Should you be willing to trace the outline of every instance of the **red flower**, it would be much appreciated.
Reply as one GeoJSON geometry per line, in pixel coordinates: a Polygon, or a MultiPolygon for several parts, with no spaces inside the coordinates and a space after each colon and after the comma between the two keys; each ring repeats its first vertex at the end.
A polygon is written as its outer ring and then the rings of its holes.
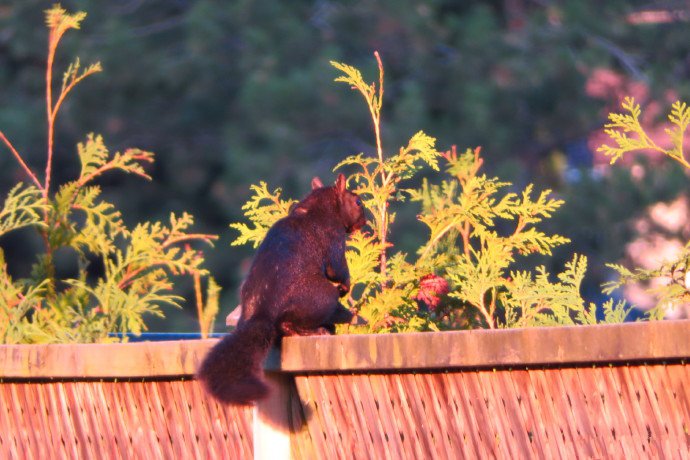
{"type": "Polygon", "coordinates": [[[438,306],[440,302],[440,297],[448,293],[449,291],[449,286],[447,281],[442,277],[432,274],[428,274],[421,278],[420,283],[419,290],[415,299],[427,306],[430,310],[435,310],[438,306]]]}

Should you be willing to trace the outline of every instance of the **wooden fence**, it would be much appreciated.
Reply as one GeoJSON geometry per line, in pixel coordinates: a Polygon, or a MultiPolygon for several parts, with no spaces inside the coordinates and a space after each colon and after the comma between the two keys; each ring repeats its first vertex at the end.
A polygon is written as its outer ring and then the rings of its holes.
{"type": "Polygon", "coordinates": [[[0,346],[0,458],[289,458],[555,458],[690,458],[690,369],[685,360],[690,358],[690,320],[605,326],[388,335],[289,338],[266,365],[275,389],[269,399],[253,407],[223,407],[209,399],[191,375],[214,340],[92,345],[0,346]]]}

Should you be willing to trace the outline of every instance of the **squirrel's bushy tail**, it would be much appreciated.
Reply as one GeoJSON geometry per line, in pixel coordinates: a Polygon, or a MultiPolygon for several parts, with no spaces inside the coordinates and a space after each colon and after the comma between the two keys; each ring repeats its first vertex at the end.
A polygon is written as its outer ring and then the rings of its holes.
{"type": "Polygon", "coordinates": [[[263,362],[276,335],[274,324],[270,321],[253,318],[237,328],[235,332],[225,337],[213,347],[203,361],[197,374],[208,392],[221,401],[230,404],[249,404],[268,395],[269,388],[263,377],[263,362]]]}

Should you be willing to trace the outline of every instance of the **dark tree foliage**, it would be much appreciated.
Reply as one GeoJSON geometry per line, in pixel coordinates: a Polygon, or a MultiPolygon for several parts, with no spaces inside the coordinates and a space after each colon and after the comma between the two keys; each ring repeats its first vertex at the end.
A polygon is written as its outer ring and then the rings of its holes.
{"type": "MultiPolygon", "coordinates": [[[[544,181],[561,192],[566,201],[557,231],[574,239],[567,251],[589,254],[591,270],[621,256],[624,230],[615,230],[646,203],[674,195],[675,188],[662,180],[640,199],[642,185],[615,174],[608,179],[569,181],[562,171],[592,165],[586,138],[602,126],[611,101],[588,96],[586,83],[596,69],[609,69],[647,86],[652,99],[673,87],[681,99],[690,95],[690,42],[683,17],[670,2],[573,0],[558,2],[518,0],[490,1],[311,1],[132,0],[117,2],[75,0],[62,2],[67,9],[88,11],[83,33],[66,38],[57,65],[78,54],[84,62],[101,61],[105,72],[82,86],[65,108],[56,133],[57,156],[64,158],[55,178],[70,177],[79,166],[73,148],[86,132],[101,132],[113,150],[133,144],[158,153],[152,181],[143,185],[128,177],[113,177],[101,183],[107,196],[132,220],[157,219],[187,209],[195,214],[201,231],[223,235],[208,264],[224,289],[223,305],[234,305],[245,253],[227,246],[233,235],[226,225],[239,218],[251,184],[262,180],[285,189],[288,196],[302,196],[313,176],[330,177],[332,166],[349,154],[374,151],[369,121],[358,100],[334,87],[331,60],[346,61],[374,76],[373,50],[378,50],[388,70],[383,131],[384,145],[401,145],[420,128],[438,138],[438,148],[483,146],[488,168],[518,184],[544,181]],[[641,23],[633,18],[647,10],[667,11],[671,21],[641,23]],[[560,157],[565,157],[566,168],[557,166],[560,157]],[[614,186],[625,204],[614,198],[614,186]]],[[[36,0],[9,0],[0,5],[0,126],[36,166],[44,159],[46,141],[35,126],[45,123],[43,85],[46,34],[37,25],[49,3],[36,0]]],[[[5,191],[22,176],[9,154],[0,153],[0,187],[5,191]]],[[[400,216],[398,225],[414,225],[414,216],[400,216]]],[[[190,329],[190,321],[177,327],[190,329]]]]}

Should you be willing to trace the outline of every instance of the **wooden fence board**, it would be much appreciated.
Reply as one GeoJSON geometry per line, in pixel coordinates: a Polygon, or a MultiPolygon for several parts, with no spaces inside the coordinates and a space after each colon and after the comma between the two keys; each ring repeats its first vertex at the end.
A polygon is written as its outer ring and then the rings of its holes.
{"type": "Polygon", "coordinates": [[[541,406],[543,411],[549,442],[554,444],[560,458],[566,459],[574,457],[574,450],[570,441],[568,428],[565,426],[570,422],[567,417],[567,413],[559,412],[558,405],[554,400],[564,397],[560,394],[555,394],[552,390],[553,378],[546,378],[546,371],[542,369],[537,369],[530,372],[532,383],[535,387],[540,399],[541,406]]]}
{"type": "Polygon", "coordinates": [[[50,389],[53,390],[52,398],[56,403],[56,418],[59,422],[62,429],[61,436],[66,445],[70,447],[72,451],[68,453],[72,458],[76,458],[80,455],[79,451],[81,447],[78,437],[78,433],[74,432],[74,422],[72,417],[72,413],[65,399],[65,388],[63,384],[59,382],[49,386],[50,389]]]}
{"type": "Polygon", "coordinates": [[[688,390],[688,377],[684,375],[689,366],[685,365],[683,366],[665,366],[665,372],[670,383],[668,389],[670,389],[669,395],[672,396],[675,410],[678,415],[682,420],[682,429],[686,434],[686,445],[690,447],[690,440],[687,439],[690,434],[690,406],[689,402],[690,394],[688,390]]]}
{"type": "Polygon", "coordinates": [[[20,404],[22,408],[22,420],[27,428],[26,432],[30,447],[29,458],[46,458],[45,444],[41,438],[41,433],[37,426],[39,422],[37,420],[40,416],[34,404],[26,398],[26,391],[14,385],[14,395],[16,399],[16,403],[20,404]]]}
{"type": "Polygon", "coordinates": [[[580,458],[585,457],[584,450],[580,443],[588,442],[588,440],[581,439],[577,431],[577,424],[568,394],[568,391],[564,389],[560,369],[548,369],[543,371],[544,384],[549,388],[550,396],[550,400],[553,405],[554,411],[557,417],[560,417],[558,424],[561,431],[561,439],[567,452],[568,458],[580,458]]]}
{"type": "Polygon", "coordinates": [[[359,446],[359,454],[360,458],[365,458],[371,455],[373,444],[373,436],[370,431],[367,421],[367,415],[364,409],[364,404],[356,386],[356,378],[351,375],[342,375],[339,379],[340,387],[343,391],[339,393],[341,398],[343,397],[349,401],[349,413],[344,413],[346,425],[348,426],[351,434],[356,434],[357,438],[356,442],[359,446]]]}
{"type": "MultiPolygon", "coordinates": [[[[690,321],[616,326],[513,331],[483,331],[387,336],[332,337],[302,337],[285,339],[281,352],[272,352],[285,382],[294,379],[285,395],[291,450],[295,458],[380,458],[384,459],[453,458],[690,458],[690,367],[683,361],[690,357],[690,321]]],[[[210,398],[191,374],[214,340],[182,344],[108,346],[95,351],[86,346],[0,347],[0,459],[74,458],[252,458],[253,407],[222,406],[210,398]],[[97,356],[100,364],[109,363],[113,375],[95,367],[97,356]],[[139,357],[131,358],[125,358],[140,349],[139,357]]]]}
{"type": "Polygon", "coordinates": [[[396,415],[394,409],[394,404],[392,396],[392,382],[388,375],[377,374],[368,375],[368,378],[377,406],[381,423],[385,425],[385,442],[384,447],[390,454],[393,459],[402,459],[406,458],[402,445],[400,434],[400,420],[396,415]]]}
{"type": "Polygon", "coordinates": [[[489,421],[494,433],[494,444],[501,457],[516,458],[517,453],[516,444],[513,440],[509,425],[508,418],[505,414],[501,396],[500,394],[496,394],[493,387],[496,382],[495,376],[491,371],[476,372],[477,386],[475,390],[483,400],[489,415],[489,421]]]}
{"type": "Polygon", "coordinates": [[[18,446],[16,429],[9,429],[9,427],[18,427],[12,419],[16,410],[9,397],[9,391],[10,387],[8,384],[0,386],[0,427],[4,429],[0,429],[0,447],[5,456],[12,458],[19,458],[18,446]]]}
{"type": "Polygon", "coordinates": [[[323,416],[319,402],[315,394],[315,389],[313,384],[312,377],[297,377],[296,380],[298,393],[304,405],[307,418],[308,429],[316,451],[322,453],[329,458],[335,458],[335,452],[333,443],[329,443],[325,438],[325,435],[322,429],[324,422],[323,416]]]}
{"type": "Polygon", "coordinates": [[[401,442],[401,448],[404,453],[404,458],[414,459],[417,458],[424,458],[423,446],[420,437],[415,419],[412,414],[410,402],[404,389],[402,380],[404,376],[393,374],[387,375],[389,396],[391,397],[391,405],[396,415],[396,420],[401,442]]]}
{"type": "Polygon", "coordinates": [[[335,446],[342,446],[342,436],[339,429],[339,420],[336,419],[331,398],[336,398],[341,396],[329,392],[325,380],[333,379],[335,376],[326,376],[320,375],[310,378],[313,383],[314,397],[317,400],[322,422],[321,430],[325,435],[325,440],[333,449],[335,458],[343,458],[347,455],[345,450],[335,446]]]}
{"type": "MultiPolygon", "coordinates": [[[[16,459],[87,458],[187,458],[191,455],[208,458],[251,458],[251,447],[247,440],[225,434],[219,422],[219,414],[232,413],[231,419],[250,418],[249,409],[222,408],[214,417],[199,398],[206,398],[195,381],[177,382],[96,382],[75,381],[34,383],[16,382],[0,384],[0,458],[16,459]],[[167,392],[170,397],[162,404],[160,396],[167,392]]],[[[247,430],[244,438],[251,438],[251,431],[247,430]]]]}
{"type": "Polygon", "coordinates": [[[378,407],[379,403],[376,400],[369,381],[369,376],[365,375],[361,375],[350,379],[356,394],[364,415],[363,420],[371,442],[369,452],[377,452],[377,447],[382,459],[391,460],[391,450],[386,448],[387,444],[386,440],[385,429],[382,423],[391,423],[391,421],[380,419],[378,407]]]}
{"type": "Polygon", "coordinates": [[[659,448],[666,456],[672,452],[670,431],[667,426],[667,416],[661,408],[658,401],[656,382],[652,382],[649,378],[649,371],[647,366],[638,366],[633,369],[633,377],[639,386],[639,391],[642,395],[642,400],[645,401],[645,406],[651,422],[652,437],[659,448]]]}
{"type": "Polygon", "coordinates": [[[20,391],[17,384],[10,387],[11,395],[11,403],[21,409],[15,413],[15,423],[22,427],[18,440],[27,459],[33,459],[37,457],[35,442],[32,438],[32,426],[30,422],[31,418],[19,396],[20,391]]]}
{"type": "MultiPolygon", "coordinates": [[[[304,413],[304,409],[296,389],[293,384],[290,390],[290,409],[289,418],[291,430],[291,457],[308,460],[316,459],[316,453],[313,448],[313,443],[310,436],[304,413]]],[[[343,402],[343,397],[339,399],[343,402]]]]}
{"type": "Polygon", "coordinates": [[[510,435],[515,445],[515,458],[527,458],[534,455],[531,443],[526,431],[523,427],[525,423],[524,414],[521,408],[521,403],[515,390],[511,380],[512,372],[509,371],[505,372],[496,372],[496,383],[492,385],[495,389],[496,394],[500,396],[503,407],[502,414],[507,424],[510,431],[510,435]]]}
{"type": "Polygon", "coordinates": [[[489,458],[491,450],[487,442],[487,437],[490,439],[488,432],[484,432],[481,423],[481,418],[478,411],[475,410],[473,401],[475,400],[466,386],[466,381],[469,377],[469,373],[465,374],[448,374],[449,382],[453,392],[457,398],[459,407],[469,428],[469,436],[475,449],[479,454],[480,458],[489,458]]]}
{"type": "Polygon", "coordinates": [[[604,367],[597,372],[596,385],[597,390],[606,402],[607,409],[606,416],[606,421],[610,429],[613,440],[618,442],[620,449],[625,457],[632,458],[636,455],[635,446],[635,437],[639,435],[632,428],[626,410],[626,406],[621,398],[620,384],[614,377],[610,367],[604,367]]]}
{"type": "Polygon", "coordinates": [[[429,374],[433,382],[430,386],[434,389],[437,399],[439,405],[445,404],[445,408],[439,407],[436,408],[439,417],[444,417],[446,420],[449,439],[453,448],[453,451],[463,458],[470,458],[476,456],[467,437],[468,432],[468,428],[463,416],[462,418],[459,413],[458,402],[447,380],[448,373],[443,373],[429,374]]]}
{"type": "Polygon", "coordinates": [[[491,368],[503,366],[526,367],[621,362],[636,360],[682,359],[690,356],[690,341],[686,340],[690,332],[690,320],[678,320],[585,326],[489,330],[454,331],[435,333],[419,333],[290,337],[283,341],[280,360],[271,363],[272,369],[295,373],[337,371],[357,371],[372,372],[378,370],[451,369],[484,367],[491,368]]]}
{"type": "MultiPolygon", "coordinates": [[[[443,392],[438,380],[434,379],[432,375],[427,373],[418,373],[413,376],[420,391],[425,411],[430,422],[430,429],[434,439],[437,452],[441,452],[442,456],[452,452],[458,452],[461,446],[456,446],[452,439],[452,426],[451,421],[448,416],[448,406],[450,402],[440,397],[443,392]]],[[[382,420],[387,420],[383,416],[382,420]]]]}
{"type": "Polygon", "coordinates": [[[469,397],[468,399],[477,418],[479,433],[484,444],[491,457],[497,457],[502,456],[499,444],[499,435],[493,422],[493,415],[482,393],[478,375],[482,372],[475,371],[466,373],[463,380],[469,397]]]}
{"type": "Polygon", "coordinates": [[[544,455],[555,459],[556,454],[552,446],[548,441],[548,437],[540,414],[537,397],[531,385],[528,371],[520,369],[514,369],[511,374],[515,390],[520,399],[523,412],[524,428],[534,447],[534,451],[543,458],[544,455]]]}
{"type": "Polygon", "coordinates": [[[671,454],[675,457],[683,459],[690,459],[690,433],[684,430],[682,411],[679,411],[673,393],[667,389],[672,388],[672,383],[668,376],[666,364],[658,364],[660,365],[649,366],[649,381],[655,382],[660,389],[657,393],[659,406],[665,417],[664,423],[666,428],[675,441],[675,447],[671,454]]]}

